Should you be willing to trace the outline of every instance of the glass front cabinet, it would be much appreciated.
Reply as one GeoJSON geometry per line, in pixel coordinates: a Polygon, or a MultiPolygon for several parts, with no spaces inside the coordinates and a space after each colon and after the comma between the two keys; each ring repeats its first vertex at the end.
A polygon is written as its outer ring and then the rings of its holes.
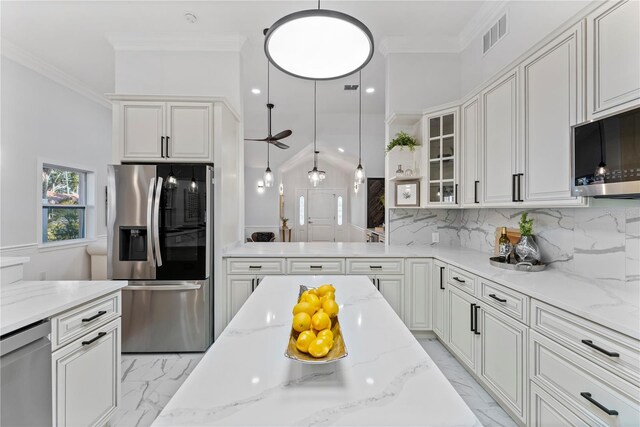
{"type": "Polygon", "coordinates": [[[428,194],[428,205],[458,205],[458,164],[459,160],[458,147],[458,109],[454,108],[425,115],[423,125],[426,143],[427,167],[426,181],[428,194]]]}

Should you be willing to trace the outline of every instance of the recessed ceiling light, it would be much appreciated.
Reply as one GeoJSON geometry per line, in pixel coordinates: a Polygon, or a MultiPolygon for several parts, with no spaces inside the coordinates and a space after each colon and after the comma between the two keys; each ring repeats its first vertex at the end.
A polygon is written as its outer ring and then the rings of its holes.
{"type": "Polygon", "coordinates": [[[257,88],[252,88],[251,91],[253,94],[257,95],[261,93],[261,90],[257,88]]]}
{"type": "Polygon", "coordinates": [[[342,153],[344,153],[345,150],[344,149],[340,147],[339,149],[338,147],[338,151],[342,153]]]}
{"type": "Polygon", "coordinates": [[[197,22],[197,17],[194,13],[190,12],[186,12],[184,15],[185,19],[190,23],[193,24],[197,22]]]}
{"type": "Polygon", "coordinates": [[[370,87],[366,89],[366,93],[369,93],[370,94],[375,92],[375,88],[371,87],[370,87]]]}

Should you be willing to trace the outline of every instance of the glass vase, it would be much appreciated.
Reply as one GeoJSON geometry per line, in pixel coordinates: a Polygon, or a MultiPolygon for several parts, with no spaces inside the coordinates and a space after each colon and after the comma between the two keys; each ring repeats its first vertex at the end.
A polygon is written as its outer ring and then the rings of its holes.
{"type": "Polygon", "coordinates": [[[539,248],[532,235],[526,236],[523,235],[515,246],[515,251],[518,262],[528,262],[533,264],[537,264],[541,261],[541,256],[539,248]]]}

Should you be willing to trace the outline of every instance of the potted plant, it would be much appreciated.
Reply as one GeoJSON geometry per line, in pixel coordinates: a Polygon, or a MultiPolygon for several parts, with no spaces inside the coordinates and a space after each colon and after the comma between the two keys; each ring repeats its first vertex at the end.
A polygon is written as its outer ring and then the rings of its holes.
{"type": "Polygon", "coordinates": [[[405,132],[401,131],[402,132],[397,133],[394,139],[387,144],[386,151],[388,152],[392,150],[393,148],[398,147],[402,148],[407,147],[411,152],[415,151],[415,148],[418,144],[417,140],[413,137],[405,132]]]}
{"type": "Polygon", "coordinates": [[[285,229],[289,228],[287,226],[288,218],[284,217],[281,217],[282,224],[282,228],[285,229]]]}
{"type": "Polygon", "coordinates": [[[534,220],[528,217],[528,213],[524,212],[521,216],[519,223],[519,227],[521,235],[521,238],[515,246],[515,251],[519,262],[527,262],[533,264],[538,264],[541,258],[539,248],[532,233],[534,220]]]}

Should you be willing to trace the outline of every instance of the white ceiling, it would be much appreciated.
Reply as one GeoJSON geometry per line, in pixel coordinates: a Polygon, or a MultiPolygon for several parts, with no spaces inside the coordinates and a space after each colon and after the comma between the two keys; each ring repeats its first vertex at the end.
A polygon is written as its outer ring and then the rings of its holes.
{"type": "MultiPolygon", "coordinates": [[[[114,51],[107,36],[127,33],[150,34],[192,33],[219,36],[239,36],[247,39],[243,47],[243,93],[245,132],[246,137],[262,137],[266,130],[266,58],[264,54],[262,30],[268,27],[279,18],[294,11],[316,7],[316,1],[147,1],[1,1],[1,37],[30,54],[76,78],[98,93],[114,92],[114,51]],[[188,10],[199,18],[195,24],[188,23],[184,16],[188,10]],[[255,95],[249,90],[260,87],[262,94],[255,95]]],[[[367,25],[373,33],[377,47],[400,47],[406,50],[421,48],[455,50],[461,47],[461,38],[493,2],[481,1],[362,1],[322,1],[322,8],[333,9],[353,15],[367,25]]],[[[274,132],[290,127],[295,133],[287,142],[298,140],[296,147],[306,146],[312,136],[313,82],[292,78],[272,68],[271,79],[271,100],[276,106],[274,113],[274,132]]],[[[340,80],[318,83],[318,113],[333,117],[357,113],[357,92],[344,92],[343,85],[357,83],[357,74],[340,80]]],[[[384,60],[379,50],[363,72],[363,87],[375,87],[375,94],[363,94],[363,111],[370,115],[384,115],[384,60]]],[[[351,157],[357,154],[357,117],[352,116],[353,125],[336,123],[335,129],[328,123],[318,124],[319,139],[337,139],[351,157]]],[[[257,165],[263,163],[264,152],[247,145],[246,165],[257,165]]],[[[276,163],[291,157],[298,150],[292,149],[275,155],[276,163]]]]}

